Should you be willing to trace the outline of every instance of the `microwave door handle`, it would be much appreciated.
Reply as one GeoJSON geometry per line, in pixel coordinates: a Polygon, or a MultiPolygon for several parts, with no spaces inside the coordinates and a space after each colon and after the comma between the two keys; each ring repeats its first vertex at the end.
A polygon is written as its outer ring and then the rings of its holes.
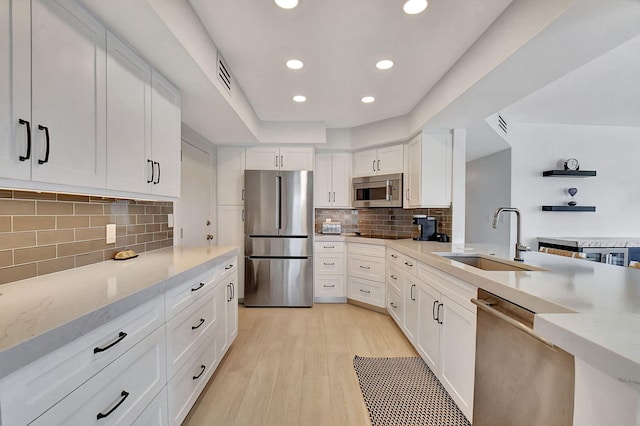
{"type": "Polygon", "coordinates": [[[391,201],[392,199],[392,182],[389,180],[387,180],[386,183],[386,201],[391,201]]]}

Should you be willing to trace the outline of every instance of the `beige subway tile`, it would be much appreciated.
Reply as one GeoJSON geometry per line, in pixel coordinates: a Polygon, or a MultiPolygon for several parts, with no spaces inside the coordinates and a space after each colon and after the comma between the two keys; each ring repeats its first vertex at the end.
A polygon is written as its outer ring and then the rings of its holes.
{"type": "Polygon", "coordinates": [[[148,233],[157,232],[161,230],[161,228],[160,224],[147,224],[146,227],[146,232],[148,233]]]}
{"type": "Polygon", "coordinates": [[[58,256],[61,257],[73,256],[79,254],[87,253],[91,252],[91,241],[81,241],[83,242],[78,242],[59,244],[58,247],[58,256]]]}
{"type": "Polygon", "coordinates": [[[117,226],[116,227],[116,236],[122,236],[127,235],[127,231],[126,226],[119,225],[117,226]]]}
{"type": "Polygon", "coordinates": [[[14,199],[37,200],[56,200],[56,194],[54,193],[41,192],[21,191],[14,191],[13,197],[14,199]]]}
{"type": "Polygon", "coordinates": [[[60,201],[81,202],[89,202],[89,196],[70,194],[57,194],[57,200],[60,201]]]}
{"type": "Polygon", "coordinates": [[[146,206],[146,214],[160,214],[162,213],[161,208],[161,206],[155,205],[148,205],[150,206],[146,206]]]}
{"type": "Polygon", "coordinates": [[[90,223],[89,216],[58,216],[56,219],[56,225],[57,229],[65,229],[74,228],[89,227],[90,223]]]}
{"type": "Polygon", "coordinates": [[[117,237],[116,240],[116,247],[127,247],[130,245],[136,244],[136,237],[135,235],[131,235],[129,236],[117,237]]]}
{"type": "Polygon", "coordinates": [[[154,215],[153,218],[153,222],[156,223],[167,223],[168,221],[168,216],[166,215],[154,215]]]}
{"type": "Polygon", "coordinates": [[[146,251],[146,245],[144,244],[139,244],[130,246],[129,245],[129,249],[134,251],[137,253],[142,253],[146,251]]]}
{"type": "Polygon", "coordinates": [[[28,264],[4,268],[0,269],[0,284],[10,283],[11,282],[34,277],[37,275],[37,267],[35,263],[31,263],[33,264],[28,264]]]}
{"type": "Polygon", "coordinates": [[[118,225],[128,225],[135,224],[136,222],[136,216],[134,215],[115,215],[117,216],[113,216],[114,220],[114,222],[118,225]]]}
{"type": "Polygon", "coordinates": [[[0,199],[0,215],[35,215],[35,201],[20,200],[6,199],[0,199]]]}
{"type": "Polygon", "coordinates": [[[144,243],[153,241],[153,234],[138,234],[137,236],[136,234],[136,239],[137,243],[144,243]]]}
{"type": "Polygon", "coordinates": [[[140,225],[130,225],[126,227],[126,231],[127,235],[138,234],[145,233],[146,231],[146,225],[142,224],[140,225]]]}
{"type": "Polygon", "coordinates": [[[11,233],[0,234],[0,249],[11,249],[18,248],[36,246],[36,232],[15,232],[11,233]]]}
{"type": "Polygon", "coordinates": [[[12,228],[12,225],[11,216],[0,216],[0,232],[11,232],[12,228]]]}
{"type": "Polygon", "coordinates": [[[56,258],[56,245],[48,245],[50,246],[45,246],[25,248],[19,249],[14,250],[14,265],[22,264],[40,261],[50,259],[56,258]]]}
{"type": "Polygon", "coordinates": [[[167,239],[167,240],[156,241],[152,242],[146,244],[146,251],[150,251],[162,248],[171,246],[172,244],[172,240],[167,239]]]}
{"type": "Polygon", "coordinates": [[[168,230],[167,234],[169,239],[173,239],[174,235],[173,229],[169,229],[171,230],[168,230]]]}
{"type": "Polygon", "coordinates": [[[131,204],[127,205],[127,213],[131,215],[145,214],[146,208],[145,210],[145,206],[141,205],[138,205],[131,204]]]}
{"type": "Polygon", "coordinates": [[[161,231],[165,231],[169,230],[169,228],[168,223],[161,223],[160,225],[160,229],[161,231]]]}
{"type": "Polygon", "coordinates": [[[93,240],[102,238],[106,238],[106,231],[105,227],[93,227],[89,228],[81,228],[75,229],[75,241],[80,241],[93,240]]]}
{"type": "Polygon", "coordinates": [[[0,251],[0,268],[1,268],[13,265],[13,251],[11,250],[2,250],[4,251],[0,251]]]}
{"type": "Polygon", "coordinates": [[[103,215],[104,213],[103,205],[99,203],[74,203],[74,215],[103,215]]]}
{"type": "Polygon", "coordinates": [[[107,214],[115,214],[122,215],[127,214],[127,204],[111,203],[109,204],[105,204],[104,207],[104,213],[107,214]]]}
{"type": "Polygon", "coordinates": [[[168,238],[167,233],[168,232],[157,232],[153,234],[153,240],[156,241],[160,240],[164,240],[168,238]]]}
{"type": "Polygon", "coordinates": [[[98,251],[89,253],[75,256],[75,267],[79,267],[104,261],[104,251],[98,251]]]}
{"type": "Polygon", "coordinates": [[[137,223],[140,224],[148,224],[153,223],[153,215],[137,215],[137,223]]]}
{"type": "Polygon", "coordinates": [[[101,238],[103,239],[99,239],[90,241],[90,251],[106,250],[107,249],[112,248],[117,246],[113,243],[109,244],[106,244],[106,238],[101,238]]]}
{"type": "Polygon", "coordinates": [[[52,260],[43,261],[37,263],[38,274],[39,276],[47,274],[70,269],[74,268],[75,262],[74,257],[65,257],[52,260]]]}
{"type": "Polygon", "coordinates": [[[55,229],[56,221],[55,216],[14,216],[13,221],[13,232],[34,230],[38,230],[55,229]]]}
{"type": "Polygon", "coordinates": [[[37,215],[72,215],[74,211],[73,203],[69,202],[43,201],[36,201],[37,215]]]}
{"type": "Polygon", "coordinates": [[[104,259],[107,260],[113,259],[113,258],[117,252],[121,250],[122,249],[111,248],[103,251],[104,259]]]}
{"type": "Polygon", "coordinates": [[[173,212],[173,207],[171,206],[167,206],[169,207],[162,207],[161,209],[161,213],[164,214],[172,214],[173,212]]]}
{"type": "Polygon", "coordinates": [[[104,226],[111,223],[115,223],[114,217],[112,216],[90,216],[90,225],[91,227],[104,226]]]}
{"type": "Polygon", "coordinates": [[[0,198],[12,198],[13,196],[13,191],[11,190],[0,189],[0,198]]]}
{"type": "Polygon", "coordinates": [[[58,244],[56,243],[74,242],[74,229],[65,229],[61,230],[37,231],[37,244],[39,245],[58,244]]]}

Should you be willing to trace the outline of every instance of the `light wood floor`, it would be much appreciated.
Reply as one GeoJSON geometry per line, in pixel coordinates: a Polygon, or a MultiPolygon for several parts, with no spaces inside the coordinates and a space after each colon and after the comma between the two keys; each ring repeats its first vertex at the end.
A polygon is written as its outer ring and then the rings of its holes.
{"type": "Polygon", "coordinates": [[[352,362],[354,356],[418,356],[391,317],[347,304],[318,304],[311,308],[239,308],[239,334],[200,398],[183,424],[191,426],[210,425],[321,425],[351,426],[370,425],[352,362]]]}

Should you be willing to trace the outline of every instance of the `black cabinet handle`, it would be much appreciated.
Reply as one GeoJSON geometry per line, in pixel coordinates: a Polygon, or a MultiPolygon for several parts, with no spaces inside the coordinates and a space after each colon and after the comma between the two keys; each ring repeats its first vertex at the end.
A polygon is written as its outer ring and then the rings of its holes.
{"type": "Polygon", "coordinates": [[[198,284],[200,285],[194,288],[191,288],[191,291],[194,292],[199,290],[204,287],[205,284],[202,282],[198,284]]]}
{"type": "Polygon", "coordinates": [[[231,299],[232,301],[235,297],[235,287],[234,283],[230,283],[231,293],[231,299]]]}
{"type": "Polygon", "coordinates": [[[233,266],[235,265],[231,264],[227,266],[223,269],[227,270],[233,268],[233,266]]]}
{"type": "Polygon", "coordinates": [[[438,306],[437,311],[437,320],[439,324],[443,324],[443,322],[440,317],[440,308],[444,306],[443,305],[441,302],[438,306]]]}
{"type": "Polygon", "coordinates": [[[393,254],[390,255],[390,256],[395,259],[399,258],[398,257],[397,255],[393,254]]]}
{"type": "Polygon", "coordinates": [[[158,167],[158,171],[157,180],[153,182],[155,184],[159,184],[160,180],[161,172],[161,167],[159,162],[155,162],[155,163],[158,167]]]}
{"type": "Polygon", "coordinates": [[[432,316],[433,320],[438,321],[438,318],[436,316],[436,306],[438,305],[439,301],[435,300],[432,307],[432,316]]]}
{"type": "Polygon", "coordinates": [[[152,160],[148,159],[147,158],[147,163],[151,163],[151,168],[152,172],[151,179],[149,179],[148,178],[147,183],[151,183],[154,182],[155,170],[154,163],[152,160]]]}
{"type": "Polygon", "coordinates": [[[397,309],[397,305],[393,302],[390,302],[390,306],[395,309],[397,309]]]}
{"type": "Polygon", "coordinates": [[[95,347],[93,351],[95,355],[95,353],[99,353],[107,350],[114,346],[123,340],[127,335],[128,334],[122,331],[118,334],[118,338],[111,343],[106,346],[102,347],[95,347]]]}
{"type": "Polygon", "coordinates": [[[380,170],[380,161],[382,160],[377,160],[377,168],[379,172],[380,170]]]}
{"type": "Polygon", "coordinates": [[[375,173],[375,160],[373,160],[372,167],[372,168],[375,173]]]}
{"type": "Polygon", "coordinates": [[[29,159],[30,159],[31,153],[31,129],[30,122],[22,119],[19,119],[19,124],[24,125],[26,125],[27,135],[27,148],[26,155],[24,156],[19,156],[19,160],[21,161],[25,161],[29,159]]]}
{"type": "Polygon", "coordinates": [[[206,369],[206,367],[205,365],[201,365],[200,367],[201,369],[200,373],[192,378],[194,380],[196,380],[200,378],[206,369]]]}
{"type": "Polygon", "coordinates": [[[97,415],[97,419],[99,420],[107,417],[119,407],[127,398],[130,394],[126,391],[124,389],[121,393],[121,399],[106,413],[99,412],[97,415]]]}
{"type": "Polygon", "coordinates": [[[336,286],[334,285],[329,285],[323,284],[323,287],[326,288],[333,288],[336,286]]]}
{"type": "Polygon", "coordinates": [[[413,264],[409,263],[410,262],[405,262],[405,265],[409,267],[413,267],[413,264]]]}
{"type": "Polygon", "coordinates": [[[328,262],[324,262],[322,263],[326,266],[334,266],[335,264],[335,262],[327,263],[328,262]]]}
{"type": "Polygon", "coordinates": [[[367,266],[359,265],[359,267],[363,269],[370,270],[371,268],[367,266]]]}
{"type": "Polygon", "coordinates": [[[44,160],[39,159],[38,162],[40,164],[44,164],[48,162],[49,161],[50,143],[49,129],[45,126],[39,125],[38,128],[45,131],[45,139],[46,145],[45,156],[44,160]]]}
{"type": "Polygon", "coordinates": [[[410,290],[410,297],[412,301],[413,301],[417,300],[414,298],[414,288],[417,286],[414,284],[412,284],[410,290]]]}
{"type": "Polygon", "coordinates": [[[205,323],[205,319],[201,318],[199,324],[196,326],[191,326],[192,330],[198,329],[200,327],[205,323]]]}
{"type": "Polygon", "coordinates": [[[368,290],[359,289],[359,291],[366,294],[370,294],[372,292],[368,290]]]}

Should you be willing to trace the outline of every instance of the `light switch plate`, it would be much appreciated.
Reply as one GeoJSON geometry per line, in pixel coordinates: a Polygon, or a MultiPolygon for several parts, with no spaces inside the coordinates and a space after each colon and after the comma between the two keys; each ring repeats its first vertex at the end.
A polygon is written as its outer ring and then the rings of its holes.
{"type": "Polygon", "coordinates": [[[116,242],[116,224],[107,224],[106,227],[106,244],[112,244],[116,242]]]}

